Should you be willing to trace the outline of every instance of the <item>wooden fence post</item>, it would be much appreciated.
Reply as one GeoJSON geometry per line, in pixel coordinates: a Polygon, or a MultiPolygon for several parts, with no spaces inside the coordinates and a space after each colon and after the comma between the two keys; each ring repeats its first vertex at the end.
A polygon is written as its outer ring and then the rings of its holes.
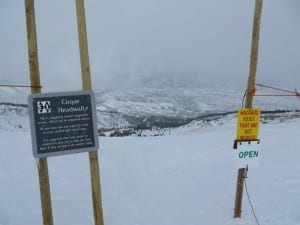
{"type": "MultiPolygon", "coordinates": [[[[248,108],[252,108],[253,96],[253,92],[255,88],[256,71],[257,67],[258,56],[259,42],[260,26],[261,16],[262,12],[263,0],[256,0],[255,7],[253,26],[252,39],[251,58],[250,61],[250,68],[247,87],[246,100],[245,107],[248,108]]],[[[246,169],[241,167],[238,171],[236,189],[235,205],[234,212],[234,218],[241,218],[242,206],[243,192],[246,169]]]]}
{"type": "MultiPolygon", "coordinates": [[[[86,90],[92,89],[89,60],[87,35],[86,28],[85,10],[84,5],[84,0],[76,0],[77,21],[78,27],[78,33],[80,53],[81,65],[82,79],[83,89],[86,90]]],[[[91,178],[92,194],[94,214],[95,225],[104,225],[104,222],[102,206],[101,188],[99,168],[98,151],[90,152],[89,153],[90,168],[91,178]]]]}
{"type": "MultiPolygon", "coordinates": [[[[41,91],[39,69],[38,55],[37,42],[37,38],[35,18],[34,0],[25,0],[25,9],[26,17],[27,33],[28,49],[29,65],[30,69],[31,91],[33,93],[40,93],[41,91]]],[[[38,171],[40,188],[41,204],[42,205],[43,223],[45,225],[53,225],[53,221],[51,199],[50,188],[48,170],[47,158],[38,159],[38,171]]]]}

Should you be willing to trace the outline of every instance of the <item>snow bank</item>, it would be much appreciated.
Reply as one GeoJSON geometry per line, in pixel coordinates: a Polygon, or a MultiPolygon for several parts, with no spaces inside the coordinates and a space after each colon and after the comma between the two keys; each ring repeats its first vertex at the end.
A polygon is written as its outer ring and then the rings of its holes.
{"type": "MultiPolygon", "coordinates": [[[[99,152],[105,225],[253,225],[255,222],[246,198],[243,203],[242,219],[233,220],[234,199],[237,170],[235,166],[235,159],[232,147],[235,134],[235,119],[222,125],[198,128],[188,132],[188,128],[169,136],[149,137],[101,138],[99,152]]],[[[259,168],[249,168],[248,188],[258,217],[262,225],[295,225],[300,224],[300,200],[299,131],[300,119],[282,123],[261,125],[262,155],[259,168]]],[[[30,134],[26,132],[0,130],[2,148],[0,154],[0,225],[21,225],[28,224],[33,225],[42,224],[41,215],[38,180],[35,161],[32,156],[30,134]]],[[[48,158],[54,220],[55,225],[89,225],[93,224],[88,158],[87,153],[48,158]]]]}

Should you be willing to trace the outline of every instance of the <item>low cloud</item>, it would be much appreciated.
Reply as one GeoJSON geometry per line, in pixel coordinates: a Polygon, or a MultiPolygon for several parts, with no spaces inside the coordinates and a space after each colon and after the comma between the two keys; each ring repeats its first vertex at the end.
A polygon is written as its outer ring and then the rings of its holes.
{"type": "MultiPolygon", "coordinates": [[[[100,89],[141,87],[147,83],[160,83],[154,81],[161,79],[162,84],[167,85],[163,80],[170,80],[170,85],[177,82],[181,85],[224,84],[245,88],[249,69],[252,25],[254,5],[255,1],[225,0],[198,1],[194,0],[185,1],[157,0],[150,1],[126,0],[114,0],[107,2],[100,2],[96,0],[88,0],[86,4],[86,10],[91,70],[94,88],[100,89]]],[[[66,1],[54,0],[49,2],[35,1],[38,37],[38,42],[41,80],[46,91],[76,90],[81,88],[80,68],[75,7],[75,1],[66,1]]],[[[300,38],[298,13],[300,8],[298,0],[285,1],[277,0],[265,0],[264,4],[261,31],[259,62],[257,73],[257,80],[262,82],[275,84],[289,88],[300,84],[299,72],[300,46],[297,42],[300,38]]],[[[24,3],[19,1],[6,1],[0,5],[0,24],[2,28],[0,39],[0,82],[29,83],[29,70],[28,66],[24,3]]]]}

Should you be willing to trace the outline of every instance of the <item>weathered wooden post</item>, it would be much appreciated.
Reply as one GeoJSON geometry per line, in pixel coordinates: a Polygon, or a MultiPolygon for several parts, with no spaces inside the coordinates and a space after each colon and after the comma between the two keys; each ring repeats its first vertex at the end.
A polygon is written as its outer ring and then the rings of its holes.
{"type": "MultiPolygon", "coordinates": [[[[259,42],[260,26],[261,16],[262,12],[263,0],[256,0],[255,7],[253,26],[252,39],[251,58],[250,61],[250,68],[247,87],[246,100],[245,107],[248,108],[252,108],[253,97],[253,93],[255,89],[255,85],[256,73],[258,57],[259,42]]],[[[241,218],[243,193],[245,174],[246,172],[246,168],[242,168],[238,170],[236,189],[235,205],[234,212],[234,218],[241,218]]]]}
{"type": "MultiPolygon", "coordinates": [[[[78,33],[80,52],[81,65],[82,79],[83,89],[88,90],[92,89],[89,60],[88,47],[86,27],[85,11],[84,4],[84,0],[76,0],[77,21],[78,27],[78,33]]],[[[98,152],[94,151],[89,153],[90,167],[91,179],[92,193],[93,203],[94,215],[95,225],[104,225],[101,194],[100,175],[99,171],[98,152]]]]}
{"type": "MultiPolygon", "coordinates": [[[[28,52],[30,70],[31,90],[32,93],[40,93],[41,91],[39,69],[37,41],[36,26],[35,19],[34,0],[25,0],[26,20],[27,30],[28,52]]],[[[43,225],[53,225],[52,209],[51,202],[51,198],[49,181],[48,170],[47,158],[40,158],[42,159],[37,159],[38,163],[38,170],[40,189],[41,200],[43,219],[43,225]]]]}

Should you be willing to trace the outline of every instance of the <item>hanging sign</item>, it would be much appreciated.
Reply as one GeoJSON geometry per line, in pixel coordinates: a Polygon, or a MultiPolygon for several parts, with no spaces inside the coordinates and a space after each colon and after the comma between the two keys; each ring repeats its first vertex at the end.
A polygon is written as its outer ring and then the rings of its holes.
{"type": "Polygon", "coordinates": [[[260,108],[242,108],[238,110],[237,132],[236,139],[239,140],[254,140],[258,139],[259,128],[260,120],[260,116],[261,112],[260,108]]]}
{"type": "Polygon", "coordinates": [[[252,167],[254,166],[258,166],[260,155],[260,142],[258,141],[237,141],[237,151],[235,152],[236,156],[237,168],[245,168],[248,166],[252,167]]]}
{"type": "Polygon", "coordinates": [[[92,91],[81,91],[79,92],[49,93],[45,94],[32,94],[28,97],[30,122],[32,140],[33,154],[35,158],[42,158],[52,156],[83,152],[94,151],[98,150],[98,141],[96,116],[95,99],[94,95],[92,91]]]}

